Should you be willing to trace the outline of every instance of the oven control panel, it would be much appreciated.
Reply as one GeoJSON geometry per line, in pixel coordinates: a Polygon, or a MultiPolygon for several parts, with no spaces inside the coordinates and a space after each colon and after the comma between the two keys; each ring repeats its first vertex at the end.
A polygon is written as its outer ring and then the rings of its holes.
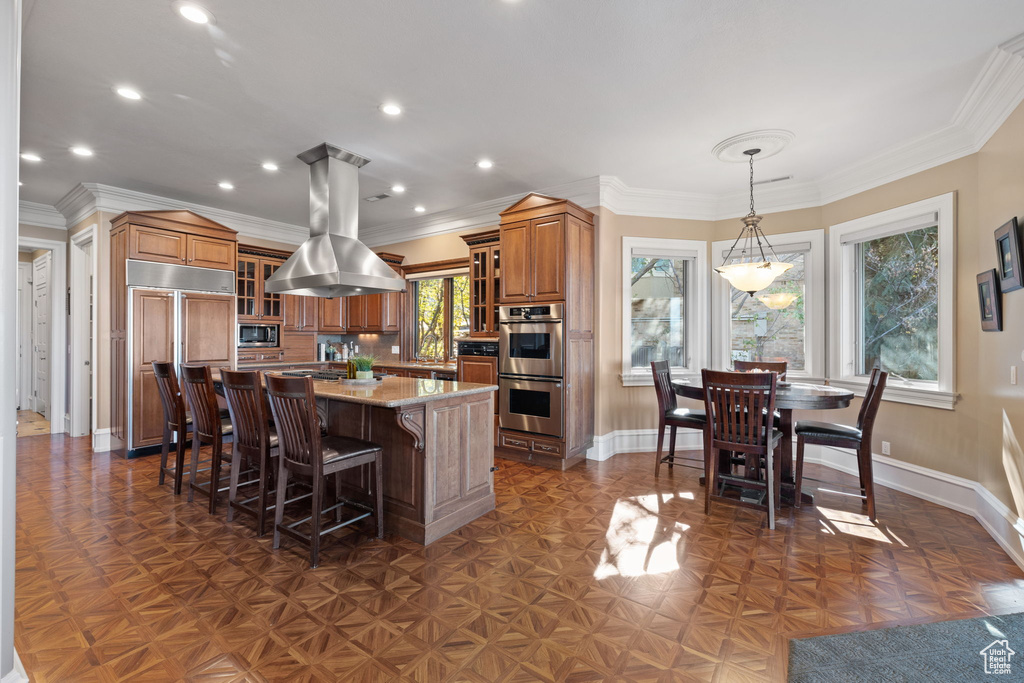
{"type": "Polygon", "coordinates": [[[548,304],[544,305],[524,306],[499,306],[499,321],[545,320],[560,320],[563,316],[563,304],[548,304]]]}

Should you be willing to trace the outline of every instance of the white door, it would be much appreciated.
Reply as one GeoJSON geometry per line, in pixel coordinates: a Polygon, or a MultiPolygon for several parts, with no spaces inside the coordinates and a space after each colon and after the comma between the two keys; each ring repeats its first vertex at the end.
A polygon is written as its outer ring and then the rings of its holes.
{"type": "Polygon", "coordinates": [[[50,322],[50,283],[52,255],[48,252],[33,261],[33,361],[35,372],[35,381],[33,389],[35,411],[50,419],[50,322]]]}
{"type": "Polygon", "coordinates": [[[33,375],[32,366],[32,325],[33,321],[32,310],[32,264],[27,262],[18,262],[18,310],[17,333],[18,344],[17,357],[17,402],[19,410],[34,410],[34,402],[32,398],[33,375]]]}

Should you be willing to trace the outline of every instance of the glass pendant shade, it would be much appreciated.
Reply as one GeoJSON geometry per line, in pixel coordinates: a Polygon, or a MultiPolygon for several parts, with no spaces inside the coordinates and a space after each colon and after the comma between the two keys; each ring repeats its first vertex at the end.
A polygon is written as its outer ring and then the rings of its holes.
{"type": "Polygon", "coordinates": [[[796,293],[788,292],[776,292],[757,297],[760,302],[769,309],[778,310],[784,309],[791,305],[800,295],[796,293]]]}
{"type": "Polygon", "coordinates": [[[735,288],[752,296],[755,292],[765,289],[778,277],[791,268],[794,264],[775,261],[765,261],[763,262],[746,262],[723,265],[714,270],[719,273],[735,288]]]}

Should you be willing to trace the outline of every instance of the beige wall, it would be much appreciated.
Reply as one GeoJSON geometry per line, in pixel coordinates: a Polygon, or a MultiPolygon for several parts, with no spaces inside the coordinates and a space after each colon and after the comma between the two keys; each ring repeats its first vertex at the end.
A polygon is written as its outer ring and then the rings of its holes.
{"type": "Polygon", "coordinates": [[[469,247],[459,235],[483,232],[497,227],[497,220],[494,226],[479,228],[462,232],[432,236],[416,240],[397,243],[385,246],[371,248],[376,252],[384,251],[406,257],[403,263],[407,265],[460,258],[469,258],[469,247]]]}
{"type": "Polygon", "coordinates": [[[65,241],[68,235],[67,231],[59,229],[42,227],[24,224],[19,224],[19,237],[25,237],[37,239],[44,239],[54,241],[65,241]]]}

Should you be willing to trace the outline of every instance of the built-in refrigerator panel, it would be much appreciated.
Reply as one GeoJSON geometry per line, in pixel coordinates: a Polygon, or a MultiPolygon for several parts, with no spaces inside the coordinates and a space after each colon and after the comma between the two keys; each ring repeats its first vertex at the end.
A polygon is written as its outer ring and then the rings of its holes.
{"type": "Polygon", "coordinates": [[[128,390],[128,457],[140,455],[162,443],[163,413],[151,362],[172,360],[177,371],[182,363],[208,364],[214,367],[234,367],[236,360],[235,278],[231,271],[208,269],[128,260],[127,264],[128,306],[127,334],[128,390]]]}

